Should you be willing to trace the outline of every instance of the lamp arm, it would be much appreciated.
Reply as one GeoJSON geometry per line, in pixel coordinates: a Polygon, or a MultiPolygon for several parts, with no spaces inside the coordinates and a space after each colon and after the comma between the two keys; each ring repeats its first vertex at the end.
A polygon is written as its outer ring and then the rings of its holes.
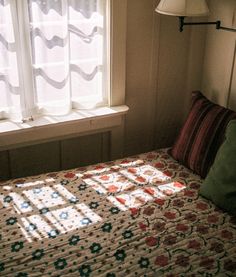
{"type": "Polygon", "coordinates": [[[184,16],[180,16],[179,19],[179,31],[182,32],[183,32],[184,21],[185,17],[184,16]]]}
{"type": "Polygon", "coordinates": [[[221,21],[217,20],[219,21],[209,22],[184,22],[185,17],[184,16],[180,16],[179,19],[179,31],[181,32],[183,31],[183,27],[186,25],[215,25],[217,30],[221,29],[227,31],[231,31],[236,32],[236,29],[232,28],[225,27],[221,26],[221,21]]]}

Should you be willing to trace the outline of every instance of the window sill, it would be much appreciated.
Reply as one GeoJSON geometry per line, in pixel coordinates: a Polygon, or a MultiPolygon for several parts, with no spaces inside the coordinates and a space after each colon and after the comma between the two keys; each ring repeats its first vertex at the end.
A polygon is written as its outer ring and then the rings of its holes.
{"type": "Polygon", "coordinates": [[[32,121],[24,123],[18,123],[8,120],[0,121],[0,151],[44,142],[63,139],[96,132],[102,130],[110,129],[121,125],[123,115],[127,113],[129,108],[124,105],[122,106],[108,107],[98,108],[90,110],[82,110],[78,111],[74,110],[69,114],[65,116],[43,116],[32,121]]]}

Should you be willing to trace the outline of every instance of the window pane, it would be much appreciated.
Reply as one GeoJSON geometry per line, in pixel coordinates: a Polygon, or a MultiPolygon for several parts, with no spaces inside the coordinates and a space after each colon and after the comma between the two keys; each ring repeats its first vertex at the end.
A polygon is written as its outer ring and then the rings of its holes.
{"type": "Polygon", "coordinates": [[[43,113],[57,114],[69,112],[70,108],[69,62],[68,23],[67,0],[49,1],[28,0],[29,6],[30,27],[32,54],[32,58],[34,78],[36,98],[36,103],[43,113]]]}
{"type": "Polygon", "coordinates": [[[64,113],[69,111],[72,103],[74,107],[80,107],[93,106],[106,101],[106,90],[104,85],[106,76],[106,58],[108,54],[106,50],[106,0],[62,0],[52,1],[28,0],[29,6],[30,28],[35,91],[36,97],[36,103],[45,113],[64,113]]]}
{"type": "Polygon", "coordinates": [[[20,88],[18,72],[18,68],[16,50],[16,44],[13,27],[12,17],[10,4],[9,0],[2,0],[0,3],[0,118],[12,118],[16,119],[21,116],[20,109],[21,105],[20,100],[20,88]]]}
{"type": "Polygon", "coordinates": [[[106,55],[108,54],[106,50],[106,5],[105,1],[94,0],[88,1],[81,1],[71,0],[69,3],[69,23],[70,37],[71,67],[72,101],[79,103],[80,108],[95,104],[106,102],[106,87],[104,87],[106,75],[106,55]]]}

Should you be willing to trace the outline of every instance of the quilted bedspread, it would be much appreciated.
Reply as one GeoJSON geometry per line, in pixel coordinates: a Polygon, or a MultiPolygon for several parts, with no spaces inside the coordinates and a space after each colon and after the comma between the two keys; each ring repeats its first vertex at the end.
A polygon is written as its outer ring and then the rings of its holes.
{"type": "Polygon", "coordinates": [[[167,150],[159,150],[117,161],[81,168],[8,181],[0,183],[0,276],[57,276],[106,277],[143,276],[236,276],[236,219],[217,208],[214,204],[199,196],[198,192],[202,179],[175,161],[167,154],[167,150]]]}

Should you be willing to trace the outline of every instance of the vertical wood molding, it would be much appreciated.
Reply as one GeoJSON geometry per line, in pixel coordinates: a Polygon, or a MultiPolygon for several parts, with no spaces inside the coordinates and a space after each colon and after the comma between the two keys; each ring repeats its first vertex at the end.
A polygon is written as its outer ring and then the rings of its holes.
{"type": "Polygon", "coordinates": [[[59,165],[61,171],[63,168],[62,169],[63,165],[62,167],[63,161],[62,149],[63,145],[62,147],[62,141],[59,141],[59,165]]]}
{"type": "Polygon", "coordinates": [[[7,150],[7,156],[8,170],[8,174],[9,178],[12,178],[12,174],[11,163],[11,159],[10,152],[11,151],[7,150]]]}
{"type": "Polygon", "coordinates": [[[114,128],[111,130],[110,145],[110,159],[112,160],[122,158],[124,154],[124,118],[122,118],[122,122],[121,126],[114,128]]]}
{"type": "MultiPolygon", "coordinates": [[[[184,103],[185,111],[184,110],[184,115],[185,117],[188,113],[190,108],[191,100],[191,92],[197,90],[201,90],[203,66],[204,60],[205,46],[206,32],[207,28],[204,26],[197,26],[199,27],[193,26],[195,27],[190,28],[190,32],[188,52],[187,54],[188,56],[187,72],[186,81],[186,88],[187,96],[184,103]]],[[[196,18],[195,21],[199,21],[203,19],[200,18],[196,18]]]]}
{"type": "Polygon", "coordinates": [[[235,42],[233,54],[232,64],[230,78],[228,93],[227,97],[226,106],[228,108],[232,107],[231,106],[231,102],[230,104],[232,91],[233,78],[236,78],[236,76],[234,76],[235,68],[236,51],[236,39],[235,42]]]}
{"type": "Polygon", "coordinates": [[[160,43],[161,23],[162,25],[161,17],[162,16],[158,15],[157,26],[158,24],[158,33],[157,40],[158,38],[157,51],[157,59],[156,80],[156,92],[155,101],[154,120],[154,125],[153,132],[154,130],[153,139],[153,149],[157,148],[158,143],[157,145],[158,137],[157,139],[158,133],[158,110],[159,98],[158,100],[159,91],[160,73],[160,43]]]}
{"type": "MultiPolygon", "coordinates": [[[[205,55],[202,77],[202,90],[207,97],[212,101],[220,105],[233,108],[231,104],[232,99],[236,97],[236,92],[234,92],[235,80],[236,76],[235,71],[235,33],[222,30],[217,30],[210,25],[207,29],[205,48],[205,55]]],[[[224,26],[230,27],[234,20],[235,14],[235,0],[209,0],[209,6],[211,13],[209,19],[210,20],[220,19],[224,26]]],[[[234,109],[236,109],[236,101],[234,104],[234,109]]]]}
{"type": "Polygon", "coordinates": [[[113,106],[121,105],[125,103],[125,91],[126,69],[126,35],[127,27],[126,29],[127,23],[127,0],[110,0],[110,10],[111,12],[110,25],[111,31],[110,29],[111,37],[110,50],[111,54],[110,58],[111,68],[110,87],[111,85],[110,101],[110,105],[113,106]]]}
{"type": "Polygon", "coordinates": [[[154,148],[154,137],[155,121],[157,89],[158,53],[159,35],[158,33],[160,16],[155,12],[155,8],[158,3],[158,0],[129,0],[127,10],[127,38],[126,91],[126,100],[130,110],[126,117],[125,126],[125,155],[133,155],[142,152],[149,151],[154,148]]]}
{"type": "Polygon", "coordinates": [[[149,148],[153,149],[155,148],[156,134],[156,123],[155,123],[157,107],[158,83],[159,58],[160,38],[160,32],[161,16],[159,15],[155,12],[155,8],[157,7],[159,0],[153,0],[153,7],[152,30],[152,46],[150,68],[149,85],[151,92],[151,96],[149,99],[149,105],[150,109],[148,109],[148,117],[150,121],[150,128],[148,138],[148,142],[149,148]]]}
{"type": "Polygon", "coordinates": [[[108,161],[112,158],[110,158],[111,151],[110,147],[111,143],[110,144],[111,138],[111,132],[104,132],[106,133],[102,133],[102,139],[101,148],[102,146],[101,153],[101,159],[104,163],[104,161],[108,161]]]}
{"type": "Polygon", "coordinates": [[[189,29],[187,29],[182,33],[179,32],[178,27],[178,21],[175,17],[160,15],[161,18],[159,36],[159,53],[157,79],[158,77],[156,113],[155,118],[156,123],[155,136],[155,148],[170,147],[173,143],[174,140],[183,121],[183,117],[185,108],[185,101],[187,96],[186,85],[186,78],[188,67],[189,40],[190,34],[189,29]]]}
{"type": "Polygon", "coordinates": [[[0,181],[3,180],[9,179],[11,178],[11,174],[10,161],[9,151],[1,151],[0,154],[0,181]]]}

